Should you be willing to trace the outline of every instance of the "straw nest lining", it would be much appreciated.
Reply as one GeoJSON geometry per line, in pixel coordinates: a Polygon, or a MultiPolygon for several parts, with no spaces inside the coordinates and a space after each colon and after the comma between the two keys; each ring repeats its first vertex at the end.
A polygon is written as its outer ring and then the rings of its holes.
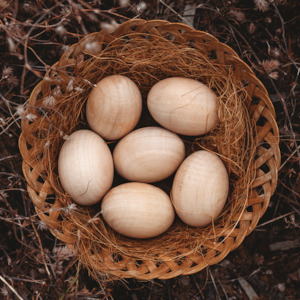
{"type": "MultiPolygon", "coordinates": [[[[256,124],[251,117],[249,111],[250,98],[249,87],[241,77],[234,64],[220,62],[214,51],[208,52],[206,46],[190,38],[188,43],[180,41],[179,36],[167,34],[142,33],[131,31],[113,37],[107,34],[89,36],[62,57],[32,94],[35,104],[27,110],[37,116],[33,123],[23,122],[23,132],[30,147],[30,156],[36,159],[31,162],[35,175],[35,183],[40,182],[45,192],[44,200],[33,200],[41,219],[49,225],[53,233],[75,250],[81,262],[90,270],[92,275],[97,279],[103,276],[133,277],[147,279],[158,278],[167,278],[199,271],[207,265],[217,262],[242,241],[233,246],[236,237],[242,240],[249,231],[241,221],[248,217],[247,210],[251,213],[253,209],[249,207],[249,199],[259,194],[250,188],[256,178],[255,157],[258,145],[256,124]],[[218,154],[225,164],[230,176],[230,194],[224,211],[214,224],[201,228],[195,228],[187,226],[177,219],[170,229],[161,236],[146,240],[136,240],[124,237],[116,233],[105,224],[100,213],[100,205],[90,208],[78,207],[70,213],[66,208],[72,201],[63,191],[57,175],[57,160],[60,148],[69,134],[78,129],[88,128],[85,117],[85,104],[87,97],[94,85],[101,79],[112,74],[120,74],[131,78],[139,87],[143,96],[144,110],[139,127],[150,126],[154,124],[145,107],[147,93],[154,84],[164,78],[177,76],[196,79],[207,85],[218,95],[220,124],[206,136],[192,138],[182,136],[189,154],[203,148],[218,154]],[[50,96],[55,97],[55,103],[52,107],[45,99],[50,96]]],[[[157,184],[169,193],[172,183],[170,178],[157,184]]],[[[119,184],[121,179],[117,177],[113,185],[119,184]]],[[[112,149],[117,141],[109,143],[112,149]]],[[[261,204],[262,199],[256,201],[261,204]]]]}

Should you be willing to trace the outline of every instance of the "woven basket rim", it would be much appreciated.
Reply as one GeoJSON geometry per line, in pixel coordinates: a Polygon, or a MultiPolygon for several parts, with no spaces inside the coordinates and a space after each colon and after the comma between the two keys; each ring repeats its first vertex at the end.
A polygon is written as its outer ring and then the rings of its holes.
{"type": "MultiPolygon", "coordinates": [[[[119,277],[145,279],[159,278],[164,279],[175,277],[182,274],[187,275],[195,273],[209,265],[215,264],[221,260],[231,251],[238,247],[247,235],[254,230],[259,220],[267,208],[271,195],[275,192],[278,176],[278,170],[280,165],[279,134],[275,118],[275,111],[266,89],[248,65],[240,59],[237,53],[227,45],[220,42],[210,34],[202,31],[196,30],[184,24],[170,22],[163,20],[155,20],[147,21],[139,19],[125,21],[114,33],[109,34],[102,30],[98,32],[87,35],[77,43],[72,45],[50,69],[46,74],[43,80],[36,85],[31,94],[29,101],[29,106],[35,106],[39,94],[43,92],[44,84],[51,71],[58,67],[75,64],[77,55],[82,51],[84,43],[92,38],[100,41],[111,40],[124,34],[132,32],[144,33],[145,31],[160,34],[167,32],[186,35],[184,36],[196,39],[202,36],[211,47],[219,47],[223,50],[216,54],[220,61],[233,61],[243,66],[243,72],[247,73],[247,77],[253,84],[252,93],[261,100],[258,104],[253,105],[249,102],[249,110],[253,109],[253,120],[257,120],[263,116],[268,122],[262,126],[258,126],[258,143],[264,140],[271,148],[258,147],[258,157],[255,161],[255,168],[260,170],[252,185],[253,192],[247,205],[252,207],[253,212],[245,211],[239,222],[239,229],[234,232],[228,233],[228,237],[218,245],[213,247],[215,256],[208,257],[204,261],[199,259],[196,254],[190,256],[186,263],[182,263],[180,266],[174,267],[175,261],[165,262],[157,267],[146,263],[141,267],[133,266],[130,262],[124,267],[124,262],[120,262],[118,268],[112,269],[117,264],[107,263],[112,267],[110,274],[119,277]],[[261,196],[254,190],[260,186],[265,192],[263,202],[261,196]],[[270,171],[266,173],[259,169],[265,164],[269,165],[270,171]]],[[[32,200],[38,215],[49,227],[53,235],[74,249],[74,244],[70,237],[59,231],[59,226],[55,220],[59,215],[59,211],[52,211],[49,218],[43,210],[46,196],[53,191],[49,181],[39,182],[38,177],[39,167],[32,157],[32,150],[28,146],[29,142],[26,132],[31,124],[27,119],[21,121],[22,132],[19,139],[19,146],[23,161],[22,166],[24,175],[27,182],[27,188],[29,195],[32,200]]],[[[55,208],[56,203],[51,209],[55,208]]]]}

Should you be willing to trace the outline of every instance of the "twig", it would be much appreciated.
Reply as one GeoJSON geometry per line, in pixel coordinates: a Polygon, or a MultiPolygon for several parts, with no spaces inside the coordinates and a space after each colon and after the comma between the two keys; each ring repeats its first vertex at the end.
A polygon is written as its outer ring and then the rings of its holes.
{"type": "Polygon", "coordinates": [[[217,293],[218,299],[222,300],[221,299],[221,298],[219,294],[218,289],[215,282],[214,278],[210,270],[209,266],[207,267],[209,272],[209,273],[212,280],[212,282],[216,291],[216,295],[217,293]]]}
{"type": "Polygon", "coordinates": [[[43,285],[47,284],[46,283],[45,281],[37,280],[27,279],[25,278],[13,277],[5,275],[5,277],[10,279],[11,280],[25,282],[29,282],[38,284],[43,285]]]}
{"type": "Polygon", "coordinates": [[[281,250],[283,251],[291,249],[300,247],[300,239],[293,239],[295,240],[291,240],[276,242],[269,245],[270,250],[273,251],[281,250]]]}
{"type": "Polygon", "coordinates": [[[7,263],[10,267],[12,260],[10,256],[9,256],[5,249],[6,248],[0,245],[0,250],[6,255],[7,261],[7,263]]]}
{"type": "Polygon", "coordinates": [[[289,190],[291,192],[299,198],[300,198],[299,192],[298,194],[296,191],[289,187],[285,184],[279,179],[278,180],[282,186],[289,190]]]}
{"type": "MultiPolygon", "coordinates": [[[[24,220],[25,218],[16,219],[16,218],[13,220],[12,220],[9,218],[7,218],[0,216],[0,220],[5,221],[5,222],[14,224],[15,220],[19,220],[18,221],[23,219],[24,220]]],[[[21,223],[20,225],[20,223],[16,223],[20,228],[24,228],[26,229],[25,230],[29,231],[29,230],[25,228],[25,227],[27,226],[21,223]]]]}
{"type": "Polygon", "coordinates": [[[286,38],[285,31],[285,23],[278,9],[276,4],[274,2],[272,3],[279,18],[281,23],[282,33],[283,40],[286,52],[287,55],[292,64],[295,66],[299,73],[299,68],[297,66],[296,62],[292,59],[291,58],[289,54],[286,38]]]}
{"type": "Polygon", "coordinates": [[[228,296],[225,289],[219,279],[218,282],[220,285],[222,289],[223,293],[225,296],[226,300],[229,300],[228,296]]]}
{"type": "Polygon", "coordinates": [[[286,166],[285,165],[293,156],[294,154],[295,156],[296,152],[298,152],[300,148],[300,144],[293,152],[293,153],[289,155],[289,156],[284,163],[280,166],[279,171],[284,167],[282,166],[286,166]]]}
{"type": "Polygon", "coordinates": [[[300,215],[300,212],[294,205],[300,206],[300,205],[299,201],[296,201],[286,196],[279,192],[278,191],[278,195],[284,199],[287,200],[287,204],[291,206],[292,209],[300,215]]]}
{"type": "MultiPolygon", "coordinates": [[[[9,212],[13,221],[12,223],[13,226],[12,226],[14,234],[15,237],[18,242],[24,246],[29,248],[33,250],[35,250],[32,246],[28,245],[21,240],[19,238],[17,234],[16,222],[15,224],[14,220],[18,220],[17,219],[15,216],[12,208],[8,202],[5,196],[1,196],[1,193],[0,195],[1,199],[4,201],[9,210],[9,212]]],[[[20,226],[22,237],[24,237],[23,231],[22,230],[22,226],[20,226]]]]}
{"type": "MultiPolygon", "coordinates": [[[[208,281],[208,276],[206,276],[206,280],[204,284],[204,287],[201,289],[197,281],[194,277],[193,275],[192,277],[191,277],[196,286],[201,297],[204,299],[204,295],[203,295],[202,291],[205,287],[208,281]]],[[[207,272],[207,269],[206,270],[207,272]]]]}
{"type": "Polygon", "coordinates": [[[194,28],[192,24],[189,22],[183,17],[178,13],[171,7],[162,0],[160,0],[158,1],[171,11],[182,21],[187,25],[192,26],[190,27],[194,28]]]}
{"type": "Polygon", "coordinates": [[[53,24],[41,25],[36,23],[34,24],[27,24],[16,19],[9,16],[7,16],[7,19],[14,21],[14,22],[23,26],[26,27],[44,28],[48,30],[50,28],[54,28],[65,22],[67,18],[70,14],[70,12],[65,15],[61,15],[56,18],[62,17],[61,18],[58,23],[53,24]]]}
{"type": "MultiPolygon", "coordinates": [[[[291,202],[290,204],[290,199],[287,203],[300,217],[300,212],[291,202]]],[[[297,205],[299,205],[299,202],[297,202],[297,205]]],[[[300,225],[299,226],[300,228],[300,225]]]]}
{"type": "Polygon", "coordinates": [[[19,154],[14,154],[16,155],[11,155],[6,157],[0,158],[0,162],[6,160],[8,160],[12,158],[17,158],[15,157],[19,156],[19,154]]]}
{"type": "Polygon", "coordinates": [[[241,287],[242,287],[246,294],[249,299],[250,300],[258,300],[259,298],[258,296],[252,287],[246,280],[241,277],[237,277],[239,278],[237,279],[241,287]]]}
{"type": "MultiPolygon", "coordinates": [[[[3,96],[1,92],[0,95],[0,96],[2,100],[3,100],[7,107],[9,111],[9,112],[13,119],[16,123],[19,128],[21,128],[21,127],[17,122],[17,120],[16,120],[14,115],[12,111],[11,110],[10,101],[3,96]]],[[[9,93],[11,91],[10,89],[9,93]]]]}
{"type": "Polygon", "coordinates": [[[43,246],[40,238],[36,229],[32,220],[33,219],[30,219],[31,221],[32,226],[36,235],[38,239],[39,245],[40,245],[42,258],[45,266],[46,271],[48,275],[49,279],[52,279],[52,276],[48,268],[45,258],[43,246]]]}
{"type": "MultiPolygon", "coordinates": [[[[28,61],[28,56],[27,52],[28,48],[28,44],[30,36],[30,35],[34,29],[34,27],[32,26],[27,33],[25,37],[24,48],[24,59],[25,61],[21,77],[21,82],[20,87],[21,85],[21,89],[20,91],[22,96],[24,93],[24,87],[25,81],[26,69],[30,70],[32,72],[36,75],[34,71],[30,65],[28,61]]],[[[37,24],[44,19],[44,17],[54,9],[59,4],[57,4],[46,10],[38,19],[33,25],[35,25],[37,24]]]]}
{"type": "Polygon", "coordinates": [[[19,126],[20,127],[18,123],[17,123],[20,119],[21,121],[21,117],[20,117],[16,119],[12,122],[0,132],[0,136],[1,135],[7,131],[12,125],[16,123],[18,127],[19,126]]]}
{"type": "Polygon", "coordinates": [[[9,288],[16,296],[19,300],[24,300],[17,292],[5,279],[6,278],[3,278],[0,274],[0,278],[4,283],[5,284],[9,287],[9,288]]]}
{"type": "Polygon", "coordinates": [[[271,220],[265,222],[257,226],[256,225],[256,229],[262,227],[266,225],[274,222],[290,215],[294,213],[295,212],[290,212],[288,213],[287,213],[271,220]]]}

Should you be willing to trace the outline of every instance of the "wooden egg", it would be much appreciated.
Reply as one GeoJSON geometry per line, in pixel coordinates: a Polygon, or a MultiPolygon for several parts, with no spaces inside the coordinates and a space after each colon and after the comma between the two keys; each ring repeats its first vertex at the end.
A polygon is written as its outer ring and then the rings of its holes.
{"type": "Polygon", "coordinates": [[[164,191],[157,187],[144,183],[130,182],[112,188],[103,198],[101,206],[103,217],[107,224],[116,231],[128,237],[137,238],[149,238],[154,237],[163,233],[170,227],[174,220],[175,215],[173,207],[169,197],[164,191]]]}
{"type": "Polygon", "coordinates": [[[189,78],[173,77],[159,81],[150,89],[147,100],[147,104],[149,111],[154,119],[162,126],[176,133],[189,136],[196,136],[205,134],[215,127],[218,121],[218,105],[216,95],[205,85],[198,81],[189,78]]]}
{"type": "Polygon", "coordinates": [[[159,127],[145,127],[133,131],[123,138],[117,145],[113,152],[113,156],[115,167],[118,173],[127,180],[150,183],[162,180],[168,177],[175,172],[178,167],[185,157],[185,147],[183,141],[174,133],[159,127]]]}
{"type": "Polygon", "coordinates": [[[176,211],[181,220],[185,223],[192,226],[202,226],[211,223],[221,212],[228,196],[229,186],[229,180],[227,171],[221,159],[216,155],[207,151],[202,150],[195,152],[186,158],[176,172],[172,187],[171,194],[172,201],[176,211]]]}
{"type": "Polygon", "coordinates": [[[63,188],[71,197],[75,202],[81,205],[92,205],[101,200],[104,195],[112,185],[114,172],[113,160],[110,150],[104,140],[97,134],[89,130],[78,130],[71,134],[68,140],[64,142],[59,155],[58,164],[58,168],[59,178],[63,188]]]}
{"type": "Polygon", "coordinates": [[[99,81],[95,88],[91,92],[88,98],[86,109],[86,113],[87,121],[91,129],[104,138],[110,140],[118,139],[124,136],[134,128],[138,122],[140,118],[142,110],[142,99],[141,94],[136,84],[130,79],[121,75],[111,75],[99,81]]]}

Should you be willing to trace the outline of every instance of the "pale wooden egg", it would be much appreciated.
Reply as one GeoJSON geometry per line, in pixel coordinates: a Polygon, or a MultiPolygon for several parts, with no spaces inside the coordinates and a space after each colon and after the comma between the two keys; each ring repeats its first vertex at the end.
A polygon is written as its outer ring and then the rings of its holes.
{"type": "Polygon", "coordinates": [[[192,226],[202,226],[211,223],[221,212],[227,200],[229,188],[229,180],[227,171],[221,159],[217,155],[206,151],[203,150],[195,152],[186,158],[178,169],[175,175],[172,187],[171,194],[172,201],[176,211],[181,220],[185,223],[192,226]]]}
{"type": "Polygon", "coordinates": [[[138,86],[130,79],[121,75],[111,75],[99,81],[90,94],[87,101],[86,112],[87,121],[91,129],[104,138],[110,140],[118,139],[124,136],[134,128],[138,122],[140,118],[142,110],[142,98],[138,86]]]}
{"type": "Polygon", "coordinates": [[[196,136],[205,134],[215,127],[218,122],[218,105],[216,95],[205,85],[200,82],[193,79],[177,77],[173,77],[159,81],[150,89],[147,100],[147,105],[150,113],[157,122],[164,127],[176,133],[189,136],[196,136]]]}
{"type": "Polygon", "coordinates": [[[59,154],[58,167],[59,178],[63,188],[71,197],[75,202],[81,205],[92,205],[99,202],[112,185],[114,173],[114,169],[112,156],[110,150],[104,140],[97,134],[89,130],[78,130],[71,134],[68,139],[64,143],[59,154]]]}
{"type": "Polygon", "coordinates": [[[185,147],[183,141],[174,133],[159,127],[145,127],[133,131],[119,141],[113,153],[114,164],[117,171],[121,176],[128,180],[148,183],[162,180],[173,174],[185,157],[185,147]]]}
{"type": "Polygon", "coordinates": [[[164,191],[159,188],[146,183],[130,182],[112,188],[105,196],[102,201],[101,208],[104,219],[108,225],[116,231],[128,237],[137,238],[150,238],[161,234],[167,230],[173,222],[175,217],[174,209],[169,197],[164,191]]]}

